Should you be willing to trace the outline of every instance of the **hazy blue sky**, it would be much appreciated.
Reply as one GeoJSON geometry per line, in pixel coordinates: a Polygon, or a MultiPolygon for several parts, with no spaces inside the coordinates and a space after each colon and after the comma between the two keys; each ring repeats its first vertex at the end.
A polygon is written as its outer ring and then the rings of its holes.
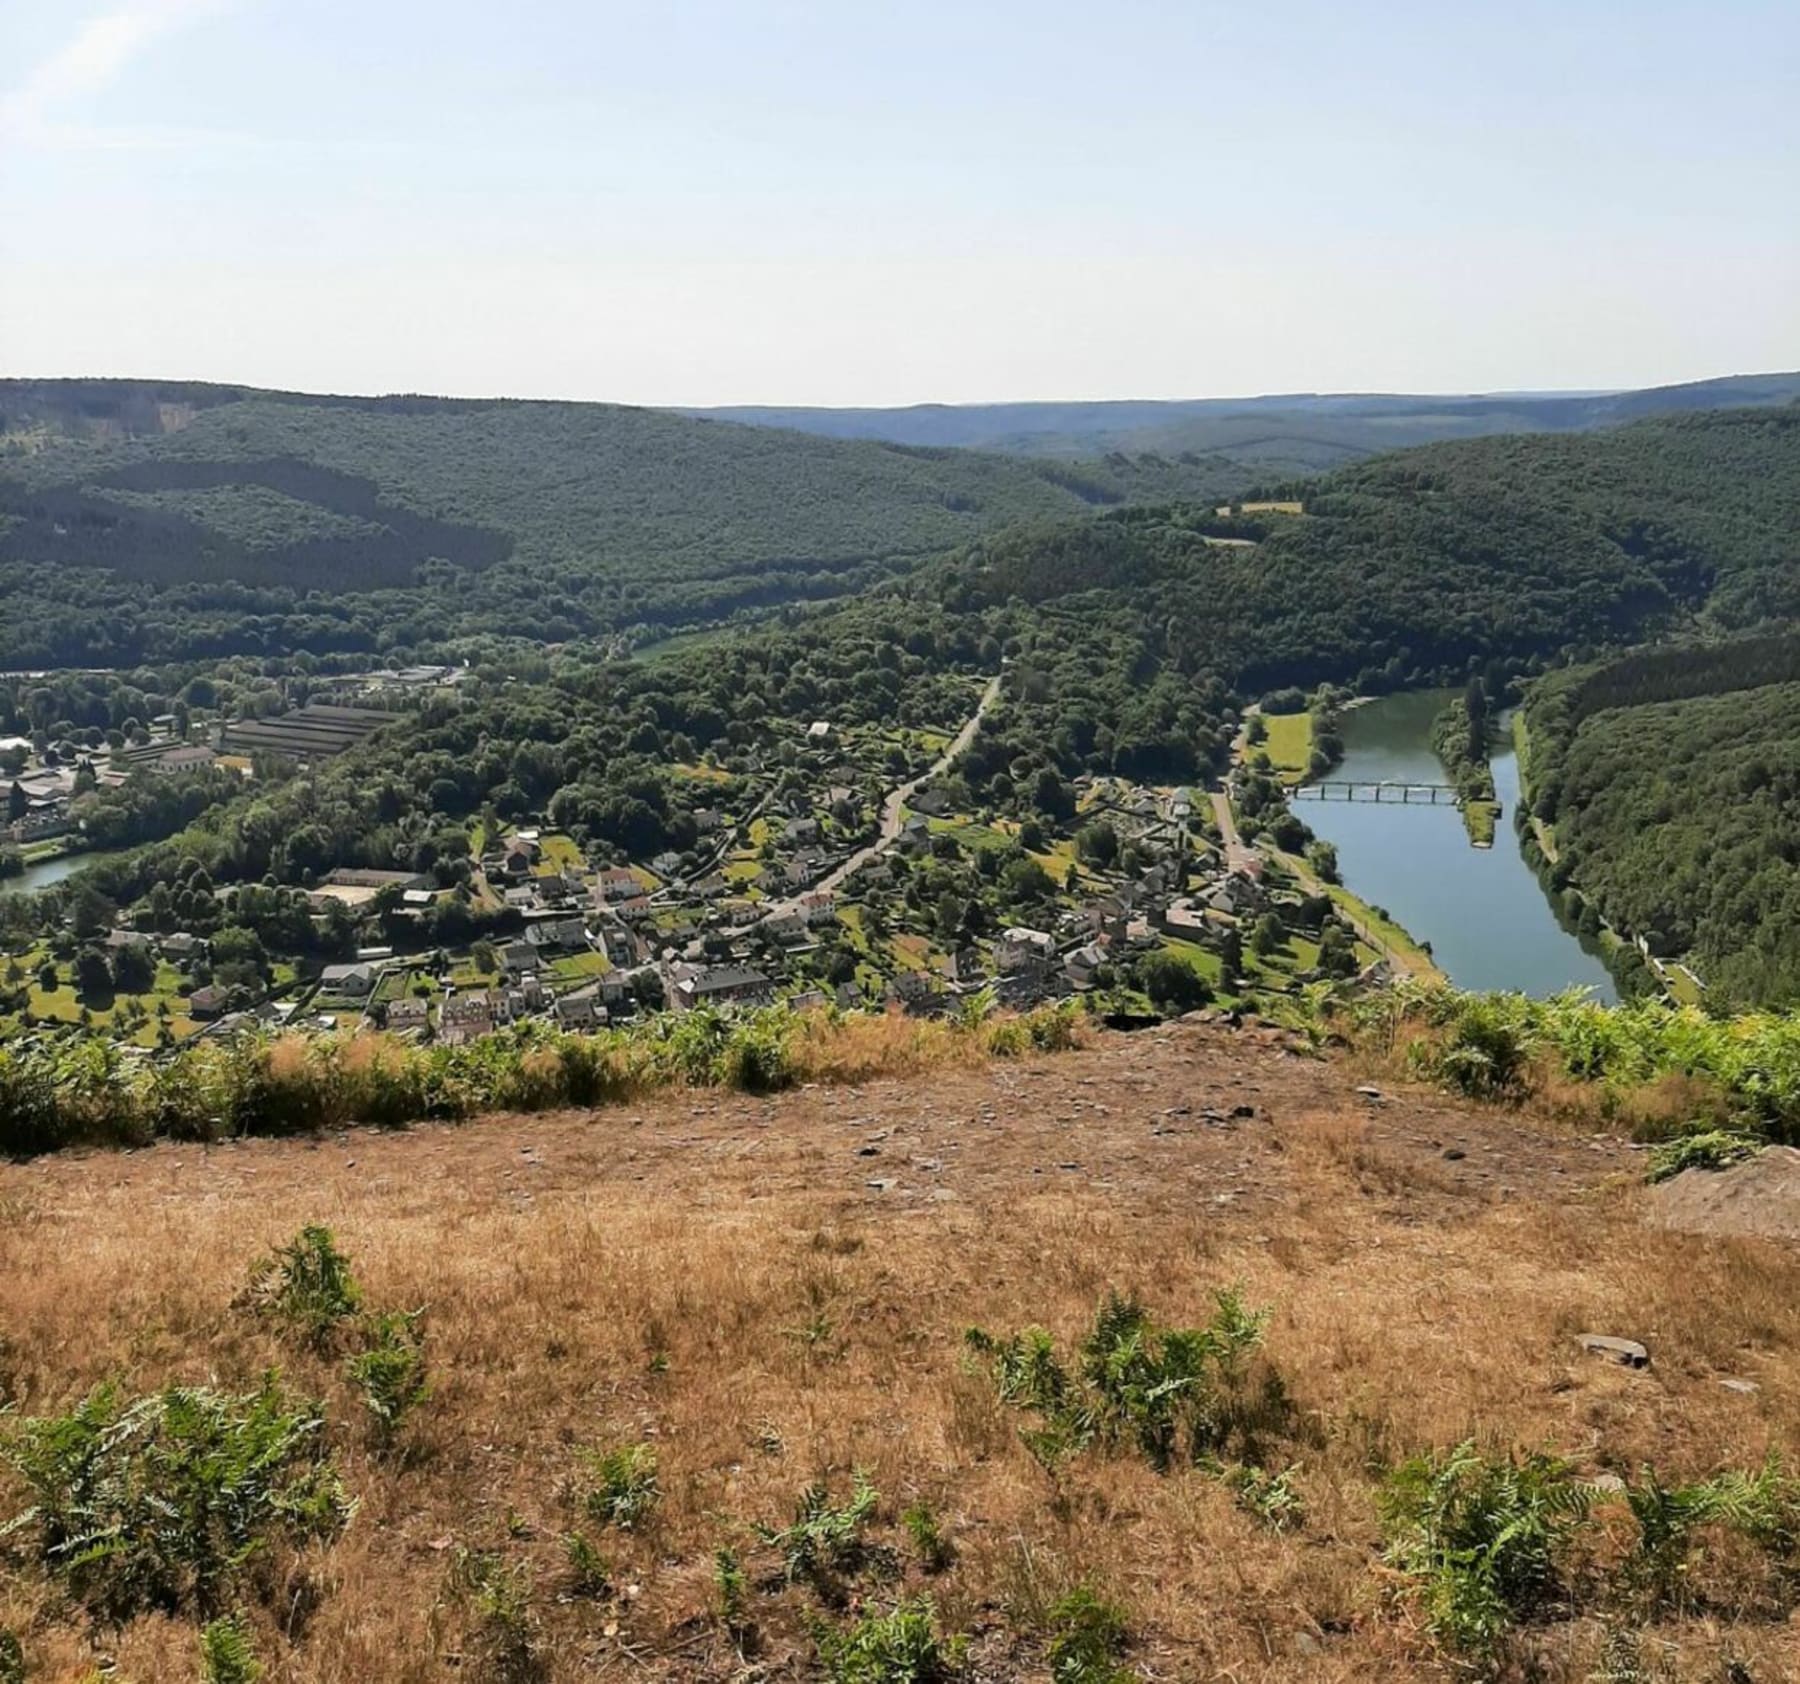
{"type": "Polygon", "coordinates": [[[0,372],[194,376],[309,388],[578,396],[653,403],[905,401],[1220,394],[1307,389],[1455,390],[1630,385],[1800,364],[1800,5],[1793,0],[1517,0],[1505,5],[1308,0],[909,0],[640,0],[0,0],[0,372]]]}

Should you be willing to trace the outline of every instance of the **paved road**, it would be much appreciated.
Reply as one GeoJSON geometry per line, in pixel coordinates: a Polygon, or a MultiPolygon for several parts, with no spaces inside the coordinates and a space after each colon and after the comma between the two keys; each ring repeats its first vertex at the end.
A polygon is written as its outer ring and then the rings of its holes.
{"type": "MultiPolygon", "coordinates": [[[[977,707],[938,760],[912,780],[890,791],[883,802],[881,825],[877,839],[856,852],[823,879],[801,893],[806,895],[835,891],[858,870],[892,847],[905,825],[904,808],[925,784],[946,772],[952,763],[971,745],[985,715],[999,697],[1002,675],[996,675],[986,686],[977,707]]],[[[799,908],[799,894],[770,904],[757,923],[763,923],[799,908]]]]}
{"type": "MultiPolygon", "coordinates": [[[[1226,790],[1221,786],[1210,792],[1214,817],[1221,834],[1224,859],[1228,871],[1246,870],[1250,862],[1258,858],[1257,852],[1242,840],[1226,790]]],[[[1247,754],[1250,721],[1261,709],[1252,703],[1246,710],[1231,749],[1231,760],[1233,767],[1243,764],[1247,754]]]]}

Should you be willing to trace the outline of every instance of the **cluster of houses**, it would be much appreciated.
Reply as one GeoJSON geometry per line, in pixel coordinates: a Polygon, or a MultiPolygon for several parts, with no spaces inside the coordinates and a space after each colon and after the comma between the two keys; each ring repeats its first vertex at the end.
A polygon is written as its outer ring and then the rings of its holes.
{"type": "MultiPolygon", "coordinates": [[[[423,967],[384,948],[362,948],[352,962],[329,965],[295,999],[251,1005],[257,1017],[329,1024],[353,1014],[398,1033],[463,1043],[528,1018],[574,1030],[600,1028],[632,1012],[639,998],[660,996],[673,1010],[763,1005],[784,997],[801,1006],[824,1004],[834,996],[802,985],[804,956],[815,951],[844,907],[890,888],[900,867],[878,851],[838,888],[867,807],[828,721],[804,731],[808,784],[768,796],[752,812],[766,841],[752,871],[732,862],[735,823],[714,810],[694,814],[702,840],[692,853],[592,870],[529,827],[495,838],[480,857],[476,890],[517,916],[513,934],[493,944],[497,963],[476,986],[455,987],[456,966],[439,953],[430,985],[414,981],[423,967]]],[[[1195,855],[1185,838],[1199,804],[1191,790],[1160,792],[1112,779],[1081,780],[1084,815],[1113,824],[1125,862],[1098,895],[1060,913],[1050,928],[1009,927],[984,946],[965,945],[931,968],[903,971],[885,983],[888,1002],[927,1015],[982,989],[1014,1008],[1099,987],[1109,970],[1172,939],[1215,941],[1222,922],[1255,916],[1269,905],[1258,859],[1195,855]]],[[[316,905],[332,899],[359,909],[380,898],[387,919],[429,927],[435,903],[447,892],[426,876],[397,871],[337,870],[310,891],[316,905]]],[[[175,775],[215,763],[215,749],[175,738],[170,719],[147,741],[116,751],[98,776],[175,775]]],[[[77,769],[55,766],[19,774],[16,824],[49,825],[68,809],[77,769]]],[[[216,1028],[236,1022],[247,1000],[210,985],[193,991],[188,1012],[216,1028]]],[[[454,685],[462,669],[423,667],[364,676],[377,690],[454,685]]],[[[933,790],[925,789],[895,844],[900,856],[930,852],[933,790]]],[[[332,726],[364,728],[358,709],[315,709],[332,726]]],[[[141,937],[121,930],[118,939],[153,939],[172,962],[193,959],[170,945],[195,937],[141,937]]],[[[836,989],[838,1004],[866,1003],[858,984],[836,989]]]]}
{"type": "Polygon", "coordinates": [[[165,778],[206,769],[219,762],[218,750],[207,744],[189,741],[178,734],[176,717],[167,714],[154,721],[143,740],[108,750],[82,751],[67,759],[48,751],[39,757],[30,738],[16,736],[0,737],[0,759],[20,768],[2,780],[7,799],[3,839],[21,845],[68,835],[77,828],[71,805],[84,776],[91,776],[94,787],[117,787],[139,772],[165,778]]]}

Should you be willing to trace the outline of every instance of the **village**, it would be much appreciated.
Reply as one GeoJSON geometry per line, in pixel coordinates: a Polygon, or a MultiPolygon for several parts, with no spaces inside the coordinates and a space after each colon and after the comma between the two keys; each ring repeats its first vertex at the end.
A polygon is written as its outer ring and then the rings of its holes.
{"type": "MultiPolygon", "coordinates": [[[[825,719],[800,725],[796,751],[750,779],[695,765],[694,845],[640,859],[589,856],[548,819],[473,830],[469,860],[454,874],[338,868],[307,885],[211,890],[233,917],[308,918],[328,960],[255,947],[200,905],[190,930],[178,910],[197,903],[179,884],[150,921],[120,913],[107,929],[71,927],[63,941],[13,953],[5,966],[16,1009],[0,1035],[87,1026],[143,1053],[248,1027],[377,1028],[456,1046],[525,1022],[589,1032],[653,1012],[766,1006],[951,1013],[970,1001],[1019,1008],[1075,994],[1164,1006],[1290,988],[1322,971],[1365,971],[1381,957],[1279,853],[1246,844],[1207,794],[1104,777],[1075,780],[1075,811],[1061,824],[958,811],[948,771],[959,744],[923,733],[908,741],[845,740],[825,719]]],[[[391,718],[364,698],[226,726],[203,743],[166,718],[107,754],[15,771],[11,789],[31,807],[13,823],[45,836],[86,778],[176,777],[222,765],[249,777],[257,756],[322,757],[340,752],[391,718]]],[[[444,669],[425,669],[415,682],[443,684],[444,669]]]]}

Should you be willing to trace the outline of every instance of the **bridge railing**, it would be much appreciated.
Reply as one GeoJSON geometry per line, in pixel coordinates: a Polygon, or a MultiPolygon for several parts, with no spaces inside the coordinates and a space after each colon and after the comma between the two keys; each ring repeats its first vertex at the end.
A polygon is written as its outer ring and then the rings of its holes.
{"type": "Polygon", "coordinates": [[[1293,799],[1363,801],[1429,804],[1456,804],[1460,794],[1453,785],[1410,781],[1324,779],[1299,786],[1292,793],[1293,799]]]}

